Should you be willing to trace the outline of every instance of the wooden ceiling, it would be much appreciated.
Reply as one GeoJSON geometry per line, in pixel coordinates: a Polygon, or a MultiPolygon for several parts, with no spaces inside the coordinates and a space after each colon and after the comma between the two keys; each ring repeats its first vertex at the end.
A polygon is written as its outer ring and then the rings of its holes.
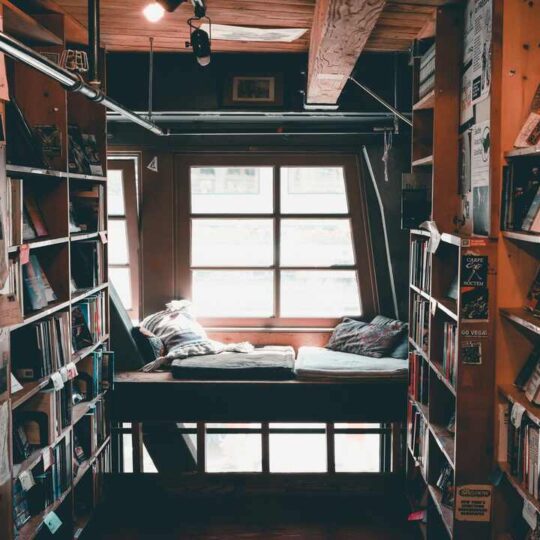
{"type": "MultiPolygon", "coordinates": [[[[245,26],[306,28],[307,32],[299,39],[291,43],[252,43],[214,40],[211,47],[215,51],[242,52],[308,52],[316,0],[207,0],[207,11],[213,23],[245,26]]],[[[189,35],[186,22],[193,12],[191,3],[182,4],[173,14],[167,14],[159,23],[149,23],[141,13],[148,0],[101,0],[102,42],[109,51],[148,51],[150,37],[154,37],[154,49],[164,51],[183,51],[189,35]]],[[[411,42],[433,16],[436,5],[444,3],[444,0],[387,0],[384,7],[363,50],[370,51],[407,51],[411,42]]],[[[57,6],[85,26],[87,18],[87,0],[36,0],[50,9],[57,6]]]]}

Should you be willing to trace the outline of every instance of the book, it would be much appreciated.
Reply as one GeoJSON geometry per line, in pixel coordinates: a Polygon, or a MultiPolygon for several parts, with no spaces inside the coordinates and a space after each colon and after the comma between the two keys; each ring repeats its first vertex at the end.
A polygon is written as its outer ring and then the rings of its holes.
{"type": "Polygon", "coordinates": [[[71,276],[77,290],[88,289],[96,287],[104,281],[104,266],[102,258],[102,250],[99,242],[95,240],[85,240],[76,242],[72,245],[71,258],[71,276]]]}
{"type": "Polygon", "coordinates": [[[30,444],[29,444],[23,424],[22,424],[14,420],[13,435],[13,457],[15,463],[20,463],[26,459],[31,455],[32,449],[30,444]]]}
{"type": "Polygon", "coordinates": [[[33,240],[38,236],[29,217],[27,209],[23,207],[22,216],[22,237],[23,241],[33,240]]]}
{"type": "Polygon", "coordinates": [[[72,310],[72,338],[74,351],[78,351],[87,347],[91,346],[94,342],[88,326],[88,318],[84,315],[82,305],[75,305],[72,310]]]}
{"type": "Polygon", "coordinates": [[[32,311],[42,309],[52,302],[56,301],[57,297],[52,288],[44,272],[36,255],[31,254],[28,263],[22,266],[23,270],[23,279],[25,298],[25,305],[29,305],[32,311]]]}
{"type": "Polygon", "coordinates": [[[13,484],[13,518],[16,529],[21,529],[31,518],[30,510],[25,490],[23,488],[19,479],[17,478],[13,484]]]}
{"type": "Polygon", "coordinates": [[[62,153],[62,139],[60,131],[56,125],[36,125],[33,130],[40,147],[42,156],[42,160],[46,167],[50,169],[54,168],[54,163],[55,159],[61,157],[62,153]]]}
{"type": "Polygon", "coordinates": [[[530,106],[528,115],[523,125],[514,142],[514,147],[521,148],[536,145],[540,140],[540,84],[536,90],[530,106]]]}
{"type": "Polygon", "coordinates": [[[539,405],[540,403],[540,364],[537,363],[533,372],[529,378],[525,387],[525,394],[528,400],[533,403],[539,405]]]}
{"type": "Polygon", "coordinates": [[[527,296],[527,300],[525,305],[525,309],[532,312],[536,314],[540,314],[540,267],[539,267],[536,274],[535,278],[529,289],[527,296]]]}
{"type": "Polygon", "coordinates": [[[531,203],[523,221],[521,228],[525,231],[531,231],[538,214],[540,211],[540,186],[538,186],[536,193],[531,203]]]}
{"type": "Polygon", "coordinates": [[[33,193],[24,190],[24,209],[32,229],[37,237],[43,237],[48,236],[48,231],[41,211],[37,202],[37,200],[33,193]]]}
{"type": "Polygon", "coordinates": [[[540,344],[535,346],[535,347],[531,353],[528,357],[525,363],[515,379],[514,384],[516,387],[522,390],[524,389],[528,381],[532,375],[540,359],[540,344]]]}
{"type": "Polygon", "coordinates": [[[82,138],[83,148],[90,171],[91,175],[103,175],[103,169],[100,158],[95,135],[82,133],[82,138]]]}
{"type": "Polygon", "coordinates": [[[69,172],[85,174],[91,174],[90,166],[87,159],[84,149],[84,145],[81,131],[78,125],[72,124],[68,124],[68,166],[69,172]]]}
{"type": "Polygon", "coordinates": [[[12,164],[40,168],[45,168],[41,153],[40,146],[17,101],[14,95],[10,95],[10,101],[6,101],[6,131],[8,134],[6,149],[6,157],[7,163],[12,164]]]}

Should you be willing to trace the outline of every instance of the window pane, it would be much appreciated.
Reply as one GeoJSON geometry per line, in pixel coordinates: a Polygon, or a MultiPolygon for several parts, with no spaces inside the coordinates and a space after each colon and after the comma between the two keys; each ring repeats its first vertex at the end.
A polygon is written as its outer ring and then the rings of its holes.
{"type": "Polygon", "coordinates": [[[355,271],[347,270],[325,271],[281,271],[281,315],[285,317],[341,317],[347,315],[360,315],[361,311],[358,286],[355,271]]]}
{"type": "Polygon", "coordinates": [[[109,248],[108,252],[110,265],[121,264],[129,264],[128,245],[127,236],[126,221],[122,219],[123,220],[109,220],[108,227],[108,236],[109,248]]]}
{"type": "Polygon", "coordinates": [[[132,309],[131,280],[130,269],[128,268],[109,267],[109,277],[122,302],[122,303],[126,310],[132,309]]]}
{"type": "Polygon", "coordinates": [[[354,264],[354,259],[350,224],[348,219],[336,220],[332,219],[314,220],[286,219],[281,221],[281,266],[319,266],[350,265],[354,264]]]}
{"type": "Polygon", "coordinates": [[[335,434],[335,460],[336,472],[380,472],[380,435],[376,434],[335,434]]]}
{"type": "Polygon", "coordinates": [[[107,203],[109,215],[125,215],[123,184],[123,172],[120,170],[110,169],[107,174],[107,203]]]}
{"type": "Polygon", "coordinates": [[[229,219],[225,220],[217,219],[193,219],[192,224],[192,265],[200,266],[271,266],[273,262],[273,220],[229,219]]]}
{"type": "Polygon", "coordinates": [[[206,434],[206,472],[258,472],[262,471],[262,459],[261,438],[261,434],[206,434]]]}
{"type": "Polygon", "coordinates": [[[320,472],[326,472],[327,468],[326,457],[326,434],[270,434],[269,438],[270,448],[270,472],[281,473],[320,472]]]}
{"type": "Polygon", "coordinates": [[[273,316],[273,271],[229,271],[197,270],[192,272],[192,289],[194,310],[197,315],[216,317],[240,317],[244,316],[263,317],[273,316]]]}
{"type": "Polygon", "coordinates": [[[273,167],[192,167],[191,172],[191,207],[193,213],[219,213],[223,214],[246,213],[272,213],[273,207],[273,167]]]}
{"type": "Polygon", "coordinates": [[[324,214],[341,213],[347,213],[348,209],[343,168],[339,167],[281,167],[281,212],[286,213],[320,213],[324,214]]]}

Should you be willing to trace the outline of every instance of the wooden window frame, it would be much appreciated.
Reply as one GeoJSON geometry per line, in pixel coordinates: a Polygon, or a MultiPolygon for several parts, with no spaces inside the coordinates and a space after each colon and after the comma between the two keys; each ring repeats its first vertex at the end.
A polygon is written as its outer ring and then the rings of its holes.
{"type": "Polygon", "coordinates": [[[125,214],[112,216],[107,212],[108,221],[121,220],[126,221],[126,227],[128,250],[128,264],[112,264],[109,262],[108,266],[112,268],[128,268],[130,272],[131,298],[131,309],[126,310],[130,318],[134,320],[138,320],[140,312],[140,305],[139,252],[139,232],[137,180],[137,170],[138,164],[136,159],[122,159],[117,156],[109,156],[107,163],[108,171],[114,170],[118,170],[122,171],[124,206],[125,214]]]}
{"type": "MultiPolygon", "coordinates": [[[[217,219],[274,219],[274,261],[272,267],[257,267],[257,270],[272,270],[274,274],[274,307],[279,314],[280,290],[276,283],[279,279],[279,271],[288,269],[309,270],[325,270],[354,269],[356,273],[363,317],[369,318],[377,314],[378,298],[367,210],[365,186],[357,156],[349,154],[292,153],[263,153],[207,154],[176,154],[175,159],[176,238],[175,247],[175,296],[182,298],[191,298],[192,287],[191,242],[191,227],[192,219],[204,218],[217,219]],[[253,166],[270,166],[274,168],[273,195],[273,212],[269,214],[191,214],[190,168],[210,166],[248,167],[253,166]],[[288,218],[348,219],[351,227],[354,258],[355,264],[344,267],[314,267],[290,268],[278,265],[279,261],[280,221],[288,218]],[[280,214],[280,197],[279,168],[288,167],[313,167],[336,166],[343,167],[345,180],[348,209],[347,214],[280,214]]],[[[207,328],[288,329],[312,328],[323,329],[333,328],[340,319],[332,317],[274,317],[200,317],[199,321],[207,328]]],[[[212,267],[211,270],[245,270],[249,267],[212,267]]]]}

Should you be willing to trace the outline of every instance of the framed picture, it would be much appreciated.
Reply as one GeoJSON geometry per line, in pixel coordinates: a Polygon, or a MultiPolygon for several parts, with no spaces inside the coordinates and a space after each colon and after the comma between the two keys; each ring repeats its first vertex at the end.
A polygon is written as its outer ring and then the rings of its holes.
{"type": "Polygon", "coordinates": [[[227,78],[224,96],[224,105],[228,106],[271,107],[281,106],[283,103],[283,91],[282,76],[275,74],[248,74],[244,75],[232,75],[227,78]]]}

